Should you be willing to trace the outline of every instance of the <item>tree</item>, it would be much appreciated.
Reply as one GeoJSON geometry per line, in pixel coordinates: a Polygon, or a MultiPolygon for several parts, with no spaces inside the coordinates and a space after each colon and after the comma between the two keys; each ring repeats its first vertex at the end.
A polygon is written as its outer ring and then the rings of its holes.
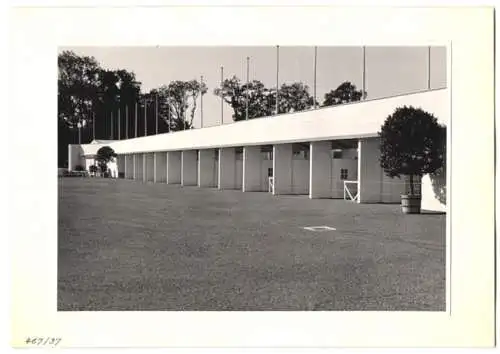
{"type": "Polygon", "coordinates": [[[168,122],[170,122],[169,130],[177,131],[179,130],[192,129],[194,117],[197,107],[197,100],[200,95],[206,94],[207,90],[206,84],[204,82],[203,84],[196,80],[192,80],[190,81],[174,81],[167,85],[162,86],[156,91],[154,92],[158,94],[159,104],[159,114],[168,122]]]}
{"type": "Polygon", "coordinates": [[[403,175],[409,176],[410,186],[410,195],[414,196],[414,188],[413,177],[417,176],[421,177],[425,174],[431,174],[443,166],[446,154],[446,128],[440,125],[435,117],[431,114],[420,109],[409,106],[403,106],[395,110],[393,114],[389,115],[382,126],[379,135],[381,144],[380,147],[380,165],[389,177],[399,177],[403,175]]]}
{"type": "MultiPolygon", "coordinates": [[[[314,98],[310,95],[308,86],[300,82],[296,82],[291,84],[284,84],[280,87],[279,94],[279,113],[286,113],[297,112],[309,109],[313,106],[315,102],[314,98]]],[[[275,107],[276,97],[275,89],[270,97],[272,107],[275,107]]]]}
{"type": "Polygon", "coordinates": [[[81,57],[70,51],[65,51],[58,56],[58,118],[66,123],[70,129],[74,129],[85,119],[89,121],[90,117],[89,113],[92,107],[92,101],[96,94],[99,78],[100,67],[95,58],[84,56],[81,57]]]}
{"type": "Polygon", "coordinates": [[[246,120],[247,96],[248,96],[248,119],[271,115],[272,109],[270,101],[271,90],[266,89],[263,83],[257,80],[254,80],[248,83],[242,84],[239,78],[234,76],[231,78],[223,80],[222,87],[214,89],[214,93],[215,95],[223,98],[224,102],[230,105],[233,110],[233,114],[232,117],[234,121],[246,120]]]}
{"type": "Polygon", "coordinates": [[[102,146],[97,152],[95,159],[98,163],[102,173],[107,171],[107,163],[113,160],[117,155],[111,147],[107,146],[102,146]]]}
{"type": "Polygon", "coordinates": [[[362,97],[366,97],[366,93],[361,90],[357,90],[356,86],[351,83],[346,81],[344,82],[335,89],[325,94],[324,99],[323,106],[329,106],[342,104],[351,102],[360,101],[362,97]]]}

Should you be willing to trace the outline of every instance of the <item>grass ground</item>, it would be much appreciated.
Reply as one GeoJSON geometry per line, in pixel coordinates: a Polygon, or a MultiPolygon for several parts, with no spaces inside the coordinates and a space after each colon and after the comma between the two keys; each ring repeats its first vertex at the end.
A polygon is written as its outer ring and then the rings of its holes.
{"type": "Polygon", "coordinates": [[[311,200],[304,196],[273,196],[267,193],[247,193],[161,184],[145,184],[137,181],[85,178],[60,178],[59,182],[58,259],[58,310],[386,310],[445,310],[445,214],[403,215],[398,205],[361,205],[341,200],[311,200]],[[311,232],[302,227],[320,225],[335,227],[335,231],[311,232]]]}

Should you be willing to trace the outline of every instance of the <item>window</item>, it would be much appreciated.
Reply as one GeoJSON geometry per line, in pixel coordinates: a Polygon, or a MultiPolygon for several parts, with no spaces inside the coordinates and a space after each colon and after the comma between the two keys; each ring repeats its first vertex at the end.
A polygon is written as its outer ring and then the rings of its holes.
{"type": "Polygon", "coordinates": [[[340,172],[340,176],[341,180],[347,180],[348,178],[348,169],[341,169],[340,172]]]}
{"type": "Polygon", "coordinates": [[[341,159],[342,157],[342,150],[333,150],[333,159],[341,159]]]}
{"type": "Polygon", "coordinates": [[[273,168],[268,168],[268,177],[273,177],[273,168]]]}

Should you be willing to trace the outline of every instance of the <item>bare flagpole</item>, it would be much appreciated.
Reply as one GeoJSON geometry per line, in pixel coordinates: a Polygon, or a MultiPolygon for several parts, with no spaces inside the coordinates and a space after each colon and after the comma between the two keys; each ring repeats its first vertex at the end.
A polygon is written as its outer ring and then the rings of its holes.
{"type": "Polygon", "coordinates": [[[121,111],[119,106],[118,111],[118,140],[121,140],[121,111]]]}
{"type": "Polygon", "coordinates": [[[200,125],[202,129],[203,127],[203,74],[200,79],[201,84],[201,88],[200,107],[200,125]]]}
{"type": "Polygon", "coordinates": [[[366,48],[364,45],[362,48],[363,57],[362,76],[362,96],[363,100],[366,99],[366,48]]]}
{"type": "Polygon", "coordinates": [[[137,100],[135,103],[135,138],[137,138],[138,132],[137,120],[138,118],[138,113],[137,100]]]}
{"type": "Polygon", "coordinates": [[[96,127],[95,113],[96,112],[92,111],[93,127],[93,140],[97,139],[96,138],[96,129],[95,131],[96,127]]]}
{"type": "Polygon", "coordinates": [[[144,104],[144,114],[145,130],[145,136],[147,136],[147,100],[145,97],[144,104]]]}
{"type": "Polygon", "coordinates": [[[431,46],[428,46],[428,74],[427,87],[429,91],[431,88],[431,46]]]}
{"type": "Polygon", "coordinates": [[[277,62],[276,71],[276,116],[279,112],[279,45],[277,45],[276,48],[276,58],[277,62]]]}
{"type": "Polygon", "coordinates": [[[111,113],[111,140],[115,139],[114,138],[114,131],[113,116],[113,111],[111,111],[110,115],[111,113]]]}
{"type": "Polygon", "coordinates": [[[168,129],[169,134],[172,130],[171,127],[171,122],[170,107],[170,103],[167,97],[167,113],[168,129]]]}
{"type": "Polygon", "coordinates": [[[314,86],[313,90],[314,100],[314,109],[318,108],[317,107],[317,66],[317,46],[315,46],[314,49],[314,86]]]}
{"type": "Polygon", "coordinates": [[[126,125],[125,130],[126,128],[126,139],[130,138],[129,137],[129,114],[128,103],[125,107],[126,111],[126,125]]]}
{"type": "MultiPolygon", "coordinates": [[[[222,125],[223,123],[223,95],[221,91],[221,120],[220,124],[222,125]]],[[[223,66],[221,66],[221,89],[222,91],[223,85],[223,66]]]]}
{"type": "Polygon", "coordinates": [[[247,55],[246,62],[247,65],[246,76],[247,85],[246,90],[246,120],[250,119],[249,118],[249,97],[248,93],[249,89],[249,61],[250,59],[247,55]]]}
{"type": "Polygon", "coordinates": [[[158,133],[158,94],[156,94],[155,99],[155,113],[156,129],[156,136],[158,133]]]}

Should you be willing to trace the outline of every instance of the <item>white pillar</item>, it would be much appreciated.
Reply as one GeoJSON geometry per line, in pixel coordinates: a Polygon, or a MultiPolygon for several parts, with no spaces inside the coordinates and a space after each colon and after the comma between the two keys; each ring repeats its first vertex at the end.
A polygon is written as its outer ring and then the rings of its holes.
{"type": "Polygon", "coordinates": [[[382,201],[382,187],[383,171],[379,164],[380,151],[379,138],[368,138],[358,140],[358,177],[359,203],[377,203],[382,201]]]}
{"type": "Polygon", "coordinates": [[[134,166],[133,155],[131,154],[126,154],[125,157],[125,178],[129,179],[133,179],[134,171],[134,166]]]}
{"type": "Polygon", "coordinates": [[[165,183],[167,180],[167,153],[165,152],[155,152],[154,155],[154,182],[157,183],[165,183]]]}
{"type": "Polygon", "coordinates": [[[310,163],[309,198],[313,199],[316,198],[331,198],[332,165],[331,148],[331,142],[328,141],[310,142],[310,163]]]}
{"type": "Polygon", "coordinates": [[[218,181],[218,189],[236,189],[236,159],[235,148],[219,148],[218,181]]]}
{"type": "Polygon", "coordinates": [[[154,154],[152,153],[144,153],[143,156],[143,167],[144,165],[143,174],[143,181],[146,182],[153,182],[154,180],[154,154]]]}
{"type": "Polygon", "coordinates": [[[216,166],[217,162],[216,155],[219,151],[212,149],[203,149],[198,151],[198,187],[217,187],[217,170],[216,166]]]}
{"type": "Polygon", "coordinates": [[[167,184],[181,184],[181,151],[168,151],[167,154],[167,184]]]}
{"type": "Polygon", "coordinates": [[[143,154],[134,154],[133,157],[133,166],[134,164],[133,173],[133,179],[142,181],[143,179],[143,154]]]}
{"type": "Polygon", "coordinates": [[[196,150],[185,150],[187,151],[182,151],[181,156],[181,182],[182,186],[192,186],[197,185],[197,157],[198,155],[196,150]]]}
{"type": "Polygon", "coordinates": [[[292,144],[278,144],[273,146],[273,179],[274,184],[273,195],[286,194],[291,194],[293,190],[293,183],[292,178],[293,170],[293,153],[292,144]]]}
{"type": "Polygon", "coordinates": [[[262,165],[261,146],[247,146],[243,148],[243,183],[242,190],[243,192],[258,191],[262,191],[261,181],[261,177],[262,171],[261,172],[262,165]]]}

